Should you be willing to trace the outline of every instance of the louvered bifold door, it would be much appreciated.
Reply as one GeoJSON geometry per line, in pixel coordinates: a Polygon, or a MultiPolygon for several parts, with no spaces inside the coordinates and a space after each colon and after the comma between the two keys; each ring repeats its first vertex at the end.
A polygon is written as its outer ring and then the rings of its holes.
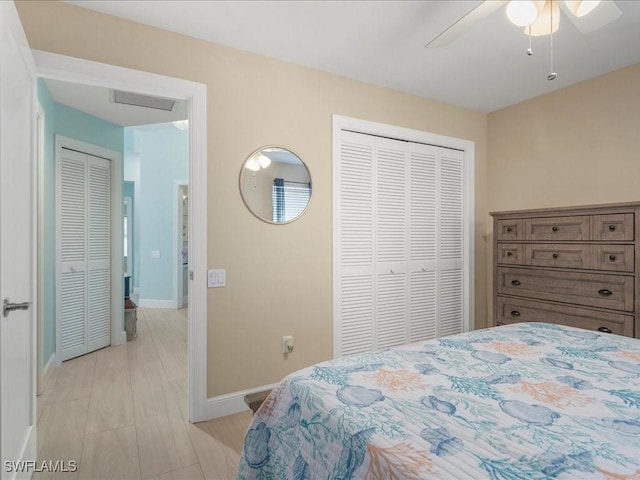
{"type": "Polygon", "coordinates": [[[409,252],[410,261],[409,268],[409,342],[415,342],[435,338],[437,334],[437,236],[438,184],[437,173],[438,147],[419,144],[409,144],[409,183],[410,199],[409,203],[410,229],[409,252]]]}
{"type": "Polygon", "coordinates": [[[464,212],[463,179],[463,152],[440,147],[438,151],[439,157],[439,167],[438,176],[440,188],[438,214],[439,221],[438,230],[438,271],[438,337],[462,332],[464,323],[464,280],[463,261],[464,243],[463,230],[464,212]]]}
{"type": "Polygon", "coordinates": [[[407,302],[408,298],[407,285],[407,256],[409,212],[407,210],[407,182],[408,178],[407,143],[383,138],[376,138],[375,166],[376,178],[375,208],[376,242],[376,260],[375,337],[374,342],[375,348],[386,348],[407,343],[408,339],[407,316],[407,302]]]}
{"type": "Polygon", "coordinates": [[[57,189],[58,209],[57,250],[58,266],[57,299],[58,330],[61,360],[65,360],[86,353],[86,336],[87,332],[85,319],[87,267],[86,256],[86,213],[87,209],[86,194],[87,155],[62,148],[61,157],[58,162],[57,189]]]}
{"type": "Polygon", "coordinates": [[[342,132],[338,164],[336,166],[337,189],[335,213],[337,217],[336,226],[336,267],[335,311],[337,330],[335,338],[335,355],[345,355],[373,350],[374,342],[373,306],[374,300],[374,260],[373,202],[374,188],[373,161],[375,137],[347,132],[342,132]]]}
{"type": "Polygon", "coordinates": [[[56,197],[57,201],[57,284],[56,297],[58,352],[62,361],[99,349],[110,344],[110,186],[110,161],[64,148],[58,148],[56,197]]]}
{"type": "Polygon", "coordinates": [[[88,238],[87,247],[88,267],[88,283],[87,287],[88,297],[87,313],[88,335],[88,351],[92,351],[110,344],[110,181],[110,162],[99,157],[88,156],[88,238]]]}

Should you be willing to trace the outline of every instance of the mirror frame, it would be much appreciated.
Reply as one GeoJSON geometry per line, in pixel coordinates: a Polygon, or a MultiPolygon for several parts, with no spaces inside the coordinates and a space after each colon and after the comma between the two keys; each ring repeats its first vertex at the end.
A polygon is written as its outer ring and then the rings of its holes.
{"type": "Polygon", "coordinates": [[[301,156],[291,149],[281,145],[270,144],[261,147],[255,150],[246,157],[242,163],[239,176],[239,187],[242,200],[248,211],[254,216],[264,222],[273,225],[286,225],[296,221],[303,217],[309,208],[313,197],[313,182],[311,173],[306,163],[302,160],[301,156]],[[242,180],[246,162],[255,155],[265,149],[278,149],[285,150],[296,156],[303,166],[304,166],[309,177],[309,183],[311,186],[311,193],[307,204],[297,217],[285,222],[276,222],[263,218],[254,211],[247,201],[246,198],[242,180]]]}

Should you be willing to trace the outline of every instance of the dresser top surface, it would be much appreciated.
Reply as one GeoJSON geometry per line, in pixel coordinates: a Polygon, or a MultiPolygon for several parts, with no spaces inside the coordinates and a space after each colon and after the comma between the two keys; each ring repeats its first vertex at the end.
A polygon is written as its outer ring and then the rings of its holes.
{"type": "Polygon", "coordinates": [[[608,204],[585,205],[575,206],[559,207],[519,210],[489,212],[492,217],[520,217],[532,217],[566,215],[595,214],[610,213],[620,213],[636,209],[640,209],[640,201],[638,202],[612,203],[608,204]]]}

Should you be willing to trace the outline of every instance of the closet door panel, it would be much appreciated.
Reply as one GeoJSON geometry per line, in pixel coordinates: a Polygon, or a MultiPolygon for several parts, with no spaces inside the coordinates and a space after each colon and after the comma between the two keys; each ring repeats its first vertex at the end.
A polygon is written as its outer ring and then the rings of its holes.
{"type": "Polygon", "coordinates": [[[86,215],[87,209],[85,180],[87,165],[86,155],[63,148],[57,174],[57,198],[59,225],[57,232],[58,251],[57,312],[61,349],[61,359],[65,360],[84,353],[86,349],[86,329],[85,314],[86,292],[85,286],[87,265],[86,260],[86,215]]]}
{"type": "Polygon", "coordinates": [[[439,262],[438,301],[439,323],[438,336],[442,336],[460,333],[463,331],[464,312],[463,308],[464,300],[463,249],[464,240],[463,231],[464,198],[463,193],[463,155],[460,151],[443,148],[439,148],[440,163],[439,174],[440,193],[439,198],[439,236],[438,240],[439,262]]]}
{"type": "Polygon", "coordinates": [[[374,237],[376,242],[377,266],[375,316],[375,338],[376,348],[386,348],[406,343],[408,338],[407,317],[407,247],[409,238],[408,231],[409,213],[407,209],[408,193],[407,183],[408,177],[408,162],[407,143],[383,138],[376,138],[375,170],[376,174],[375,220],[376,232],[374,237]]]}
{"type": "Polygon", "coordinates": [[[437,264],[437,197],[438,185],[437,176],[438,148],[429,145],[409,144],[409,189],[410,193],[409,206],[409,257],[410,261],[409,292],[409,341],[413,342],[435,338],[437,331],[437,278],[436,274],[437,264]]]}
{"type": "Polygon", "coordinates": [[[375,277],[374,252],[374,214],[372,207],[374,200],[374,175],[373,171],[374,145],[374,138],[366,135],[344,132],[337,175],[338,181],[338,196],[337,215],[339,219],[338,226],[338,253],[339,289],[336,293],[336,314],[340,328],[340,333],[337,339],[336,351],[343,355],[371,351],[374,347],[374,281],[375,277]]]}
{"type": "Polygon", "coordinates": [[[89,351],[104,347],[110,344],[110,218],[110,162],[104,159],[88,156],[88,198],[89,202],[88,243],[88,263],[89,267],[88,284],[88,347],[89,351]]]}

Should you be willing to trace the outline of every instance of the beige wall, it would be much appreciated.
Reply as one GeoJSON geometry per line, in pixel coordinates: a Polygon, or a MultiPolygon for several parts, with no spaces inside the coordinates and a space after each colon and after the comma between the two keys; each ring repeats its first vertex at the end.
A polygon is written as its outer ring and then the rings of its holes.
{"type": "Polygon", "coordinates": [[[476,141],[476,271],[475,314],[476,326],[486,325],[486,248],[483,237],[486,220],[486,115],[286,63],[114,18],[60,2],[18,2],[18,9],[32,48],[203,82],[208,86],[208,222],[208,268],[227,268],[227,288],[208,290],[208,395],[213,396],[275,382],[289,372],[332,356],[332,113],[476,141]],[[256,219],[245,207],[239,193],[238,175],[245,158],[260,146],[277,144],[289,147],[303,158],[314,180],[312,205],[301,219],[286,226],[273,226],[256,219]],[[287,334],[296,335],[296,351],[285,360],[281,353],[281,336],[287,334]]]}
{"type": "MultiPolygon", "coordinates": [[[[488,202],[490,211],[497,211],[543,207],[597,204],[640,200],[640,73],[640,63],[557,91],[490,114],[488,118],[488,202]]],[[[487,232],[491,232],[491,220],[487,218],[487,232]]]]}

